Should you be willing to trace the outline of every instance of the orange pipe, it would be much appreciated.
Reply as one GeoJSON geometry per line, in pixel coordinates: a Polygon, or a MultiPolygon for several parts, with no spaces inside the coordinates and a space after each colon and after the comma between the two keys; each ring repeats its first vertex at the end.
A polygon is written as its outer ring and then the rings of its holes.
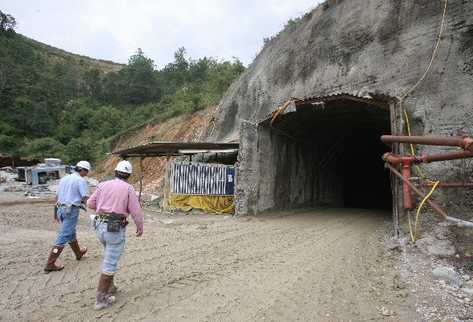
{"type": "Polygon", "coordinates": [[[440,154],[424,155],[418,159],[424,163],[453,160],[469,158],[473,157],[473,152],[467,151],[459,151],[457,152],[453,152],[440,154]]]}
{"type": "Polygon", "coordinates": [[[408,210],[413,208],[413,206],[411,190],[408,184],[405,183],[410,180],[411,174],[411,162],[408,160],[404,160],[402,164],[402,175],[405,180],[403,180],[403,193],[404,209],[408,210]]]}
{"type": "MultiPolygon", "coordinates": [[[[473,188],[473,183],[471,182],[462,183],[460,182],[446,182],[442,183],[442,182],[437,185],[438,188],[473,188]]],[[[435,183],[427,182],[425,182],[421,185],[427,188],[430,187],[434,186],[435,183]]]]}
{"type": "Polygon", "coordinates": [[[383,160],[388,163],[394,165],[401,165],[402,177],[404,178],[403,183],[403,201],[404,209],[408,210],[413,208],[413,204],[411,190],[410,186],[406,183],[410,181],[411,173],[411,165],[417,162],[416,156],[403,156],[403,157],[389,153],[385,153],[383,156],[383,160]]]}
{"type": "MultiPolygon", "coordinates": [[[[396,170],[393,166],[388,163],[386,163],[386,167],[390,169],[392,173],[393,173],[403,181],[403,183],[407,184],[419,197],[424,197],[424,194],[409,181],[405,179],[403,175],[396,170]]],[[[440,206],[430,199],[425,200],[432,208],[435,211],[444,219],[448,219],[450,218],[440,206]]]]}
{"type": "Polygon", "coordinates": [[[473,139],[467,136],[454,136],[450,137],[436,136],[403,136],[383,135],[381,137],[381,141],[387,144],[398,143],[418,144],[423,145],[449,146],[455,146],[460,147],[465,150],[473,150],[473,139]]]}

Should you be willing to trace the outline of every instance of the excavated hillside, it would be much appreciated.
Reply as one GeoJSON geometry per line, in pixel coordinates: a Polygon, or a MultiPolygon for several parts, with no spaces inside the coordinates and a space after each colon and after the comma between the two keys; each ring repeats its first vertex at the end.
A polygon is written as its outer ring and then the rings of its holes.
{"type": "MultiPolygon", "coordinates": [[[[112,151],[118,150],[155,141],[169,141],[190,142],[197,141],[202,139],[215,110],[215,107],[209,107],[191,114],[188,114],[175,117],[165,120],[157,120],[146,125],[132,129],[118,136],[112,143],[112,151]]],[[[144,191],[150,193],[159,193],[165,171],[167,160],[163,158],[146,158],[143,162],[143,166],[145,175],[143,183],[144,191]]],[[[97,168],[96,174],[100,179],[113,174],[113,169],[119,159],[117,156],[109,155],[104,162],[100,163],[97,168]]],[[[139,177],[137,170],[129,181],[138,187],[139,177]]],[[[132,159],[131,161],[135,169],[139,170],[139,160],[132,159]]]]}
{"type": "MultiPolygon", "coordinates": [[[[407,127],[403,119],[405,110],[411,121],[413,135],[459,135],[463,133],[473,133],[473,93],[471,89],[473,82],[473,1],[449,0],[444,16],[445,1],[329,0],[287,27],[267,43],[250,67],[231,87],[223,98],[216,114],[215,126],[208,130],[208,139],[216,141],[240,140],[238,188],[236,192],[237,212],[241,214],[258,213],[269,209],[324,204],[358,206],[373,205],[372,200],[387,199],[381,206],[387,208],[391,206],[389,180],[379,158],[387,151],[378,138],[383,134],[404,134],[407,127]],[[290,107],[269,127],[262,122],[288,100],[303,102],[297,106],[290,107]],[[367,183],[361,169],[369,169],[371,178],[380,178],[367,183]],[[439,47],[426,77],[422,77],[431,61],[433,49],[439,47]],[[377,192],[384,189],[387,193],[378,199],[377,192]],[[359,182],[366,183],[362,187],[351,184],[359,182]],[[329,163],[324,159],[333,156],[329,163]]],[[[470,180],[463,166],[454,162],[438,162],[422,166],[424,175],[431,179],[447,181],[470,180]]],[[[452,211],[461,212],[454,206],[463,198],[457,194],[448,205],[452,211]]],[[[419,146],[418,154],[446,151],[419,146]]]]}
{"type": "MultiPolygon", "coordinates": [[[[291,24],[268,42],[244,75],[234,83],[222,100],[217,113],[216,127],[209,130],[209,137],[215,140],[226,140],[237,135],[242,121],[254,122],[265,117],[288,99],[330,95],[341,93],[356,95],[376,93],[398,99],[416,83],[427,67],[439,33],[444,1],[421,0],[416,1],[366,0],[328,0],[304,16],[296,23],[291,24]]],[[[414,133],[451,134],[454,129],[471,130],[472,118],[470,111],[472,98],[471,86],[473,79],[473,2],[465,0],[449,0],[443,35],[437,57],[427,78],[405,104],[414,119],[414,133]]]]}

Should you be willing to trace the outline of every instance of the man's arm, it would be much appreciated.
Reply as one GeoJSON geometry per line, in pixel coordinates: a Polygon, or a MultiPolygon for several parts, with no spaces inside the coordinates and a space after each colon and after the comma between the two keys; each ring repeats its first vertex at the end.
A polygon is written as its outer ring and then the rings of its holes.
{"type": "MultiPolygon", "coordinates": [[[[97,198],[100,191],[100,187],[97,187],[97,188],[90,198],[86,199],[86,203],[89,208],[93,210],[96,210],[97,206],[97,198]]],[[[86,196],[85,198],[87,198],[86,196]]]]}
{"type": "Polygon", "coordinates": [[[57,208],[58,199],[58,195],[56,194],[55,198],[54,211],[53,209],[54,216],[54,220],[57,224],[59,221],[57,214],[58,206],[57,208]]]}
{"type": "Polygon", "coordinates": [[[79,191],[81,198],[81,204],[82,204],[86,205],[89,197],[89,188],[87,183],[85,179],[83,180],[81,180],[79,186],[79,191]]]}
{"type": "Polygon", "coordinates": [[[134,222],[137,228],[136,235],[138,237],[140,237],[143,233],[143,217],[141,208],[140,204],[133,187],[131,185],[128,191],[128,211],[133,219],[134,222]]]}

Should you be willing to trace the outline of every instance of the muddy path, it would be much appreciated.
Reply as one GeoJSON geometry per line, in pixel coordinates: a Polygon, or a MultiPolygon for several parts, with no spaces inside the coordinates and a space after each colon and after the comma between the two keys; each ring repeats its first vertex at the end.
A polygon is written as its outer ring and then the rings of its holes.
{"type": "Polygon", "coordinates": [[[92,310],[100,264],[101,251],[93,233],[88,227],[87,216],[82,213],[78,230],[79,242],[89,247],[88,259],[76,263],[70,249],[66,248],[60,259],[66,268],[59,273],[43,274],[42,270],[49,246],[54,240],[56,226],[51,221],[50,205],[41,204],[27,205],[21,204],[0,207],[0,321],[81,321],[86,320],[145,321],[416,321],[415,309],[406,298],[399,296],[393,285],[396,275],[392,258],[385,253],[382,242],[389,227],[386,215],[372,211],[339,209],[301,210],[262,216],[257,218],[236,218],[217,216],[167,216],[147,212],[143,239],[133,237],[133,229],[128,229],[126,249],[116,279],[120,290],[115,304],[111,309],[99,312],[92,310]],[[396,316],[383,313],[394,311],[396,316]]]}

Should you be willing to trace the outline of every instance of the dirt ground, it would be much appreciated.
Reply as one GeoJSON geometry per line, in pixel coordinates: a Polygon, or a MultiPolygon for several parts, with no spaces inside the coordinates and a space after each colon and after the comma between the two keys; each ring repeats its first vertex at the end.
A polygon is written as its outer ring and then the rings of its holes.
{"type": "Polygon", "coordinates": [[[110,309],[97,312],[92,309],[101,260],[101,249],[88,225],[87,215],[82,212],[78,232],[80,243],[89,247],[88,258],[77,263],[68,247],[60,257],[66,268],[61,272],[46,274],[42,272],[49,246],[55,238],[56,226],[52,221],[51,206],[46,203],[14,203],[10,202],[0,208],[0,321],[67,321],[102,320],[125,321],[137,320],[152,321],[376,321],[413,321],[417,319],[414,306],[392,286],[396,279],[393,256],[385,252],[382,241],[389,226],[386,215],[370,211],[329,209],[292,211],[253,218],[233,218],[229,216],[200,216],[168,215],[146,212],[145,233],[141,239],[133,236],[133,225],[128,228],[126,249],[116,279],[120,289],[115,305],[110,309]]]}

